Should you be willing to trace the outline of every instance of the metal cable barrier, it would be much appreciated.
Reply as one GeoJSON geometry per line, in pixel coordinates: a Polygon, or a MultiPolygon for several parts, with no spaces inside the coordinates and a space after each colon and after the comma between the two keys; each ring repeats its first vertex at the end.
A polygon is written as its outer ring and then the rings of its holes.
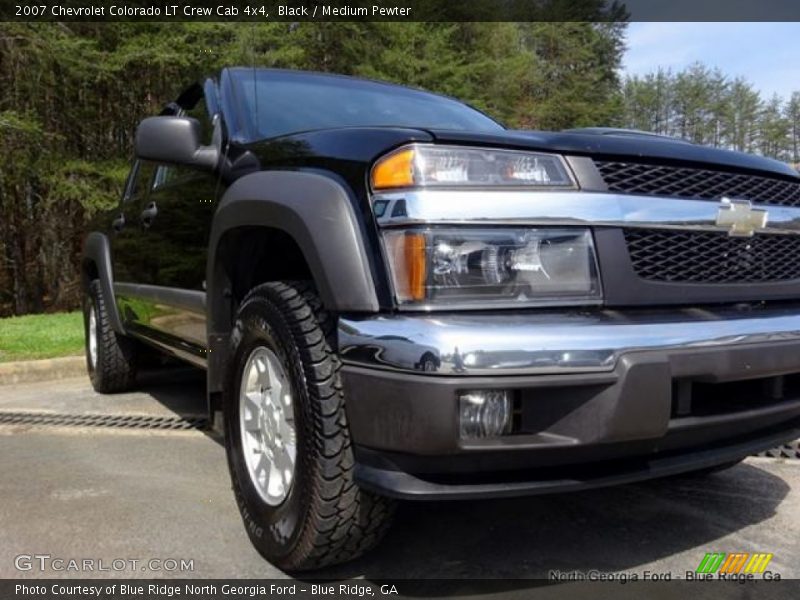
{"type": "Polygon", "coordinates": [[[71,414],[24,412],[6,412],[0,411],[0,424],[13,425],[44,425],[51,426],[117,428],[134,429],[165,430],[203,430],[208,429],[209,423],[205,417],[182,416],[173,416],[89,414],[71,414]]]}

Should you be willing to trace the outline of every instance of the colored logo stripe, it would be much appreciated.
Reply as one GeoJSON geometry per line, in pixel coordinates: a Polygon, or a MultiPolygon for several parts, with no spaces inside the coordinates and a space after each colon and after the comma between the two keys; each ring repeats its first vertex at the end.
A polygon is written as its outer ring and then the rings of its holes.
{"type": "Polygon", "coordinates": [[[725,553],[706,553],[706,554],[695,572],[702,573],[715,573],[722,563],[726,555],[725,553]]]}
{"type": "Polygon", "coordinates": [[[752,555],[752,556],[744,570],[745,573],[763,573],[772,559],[774,555],[770,553],[757,553],[752,555]]]}
{"type": "Polygon", "coordinates": [[[720,573],[732,574],[739,573],[749,556],[749,553],[733,553],[728,555],[727,560],[725,561],[720,569],[720,573]]]}
{"type": "Polygon", "coordinates": [[[741,572],[748,573],[763,573],[771,561],[774,555],[770,553],[732,553],[728,554],[724,553],[706,553],[696,570],[697,573],[712,573],[737,574],[741,572]]]}

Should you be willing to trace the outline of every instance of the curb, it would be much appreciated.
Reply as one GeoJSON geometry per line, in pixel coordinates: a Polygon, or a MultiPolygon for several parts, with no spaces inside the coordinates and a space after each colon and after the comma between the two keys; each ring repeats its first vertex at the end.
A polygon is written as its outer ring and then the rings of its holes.
{"type": "Polygon", "coordinates": [[[86,359],[83,355],[40,360],[0,363],[0,386],[42,381],[62,379],[86,374],[86,359]]]}

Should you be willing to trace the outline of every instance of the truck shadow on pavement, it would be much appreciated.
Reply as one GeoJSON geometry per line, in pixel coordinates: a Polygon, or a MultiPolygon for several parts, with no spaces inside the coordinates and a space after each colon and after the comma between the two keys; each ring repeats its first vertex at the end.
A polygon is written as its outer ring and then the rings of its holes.
{"type": "MultiPolygon", "coordinates": [[[[362,577],[369,580],[391,579],[546,579],[553,572],[641,572],[644,565],[655,572],[674,571],[673,578],[696,568],[706,551],[732,550],[715,546],[720,539],[770,519],[791,489],[782,479],[753,464],[745,463],[723,472],[704,476],[684,476],[589,491],[511,499],[452,502],[401,502],[392,528],[379,546],[357,561],[305,574],[301,579],[332,580],[362,577]]],[[[191,368],[168,368],[142,374],[141,389],[171,411],[186,418],[205,414],[205,373],[191,368]]],[[[508,582],[506,587],[533,587],[543,582],[508,582]]],[[[220,444],[220,438],[208,431],[209,437],[220,444]]]]}
{"type": "Polygon", "coordinates": [[[705,551],[712,551],[716,540],[771,518],[791,488],[781,479],[753,465],[743,464],[727,471],[703,477],[686,476],[584,492],[504,500],[401,504],[393,527],[379,547],[357,561],[315,573],[313,577],[382,579],[403,578],[547,578],[551,571],[641,572],[641,566],[670,559],[664,568],[650,566],[651,570],[675,571],[674,576],[696,568],[705,551]],[[687,551],[687,557],[673,556],[687,551]]]}
{"type": "Polygon", "coordinates": [[[171,364],[166,366],[146,368],[137,375],[137,391],[147,394],[164,407],[178,416],[186,418],[206,417],[206,387],[205,371],[189,366],[176,366],[171,364]]]}

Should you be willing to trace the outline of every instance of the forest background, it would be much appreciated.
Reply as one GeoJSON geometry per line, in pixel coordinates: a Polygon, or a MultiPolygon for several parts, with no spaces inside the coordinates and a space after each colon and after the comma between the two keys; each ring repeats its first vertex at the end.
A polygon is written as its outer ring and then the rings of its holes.
{"type": "Polygon", "coordinates": [[[0,23],[0,316],[69,310],[79,306],[79,257],[86,224],[95,212],[110,209],[118,202],[132,155],[132,136],[141,117],[156,113],[192,81],[201,80],[226,65],[281,67],[349,74],[396,82],[454,96],[482,109],[511,128],[556,130],[584,126],[629,127],[683,138],[702,144],[762,154],[794,164],[800,162],[800,93],[765,98],[744,78],[732,78],[699,62],[677,72],[659,69],[642,76],[621,76],[626,24],[622,22],[451,23],[399,23],[375,22],[223,24],[222,23],[0,23]]]}

